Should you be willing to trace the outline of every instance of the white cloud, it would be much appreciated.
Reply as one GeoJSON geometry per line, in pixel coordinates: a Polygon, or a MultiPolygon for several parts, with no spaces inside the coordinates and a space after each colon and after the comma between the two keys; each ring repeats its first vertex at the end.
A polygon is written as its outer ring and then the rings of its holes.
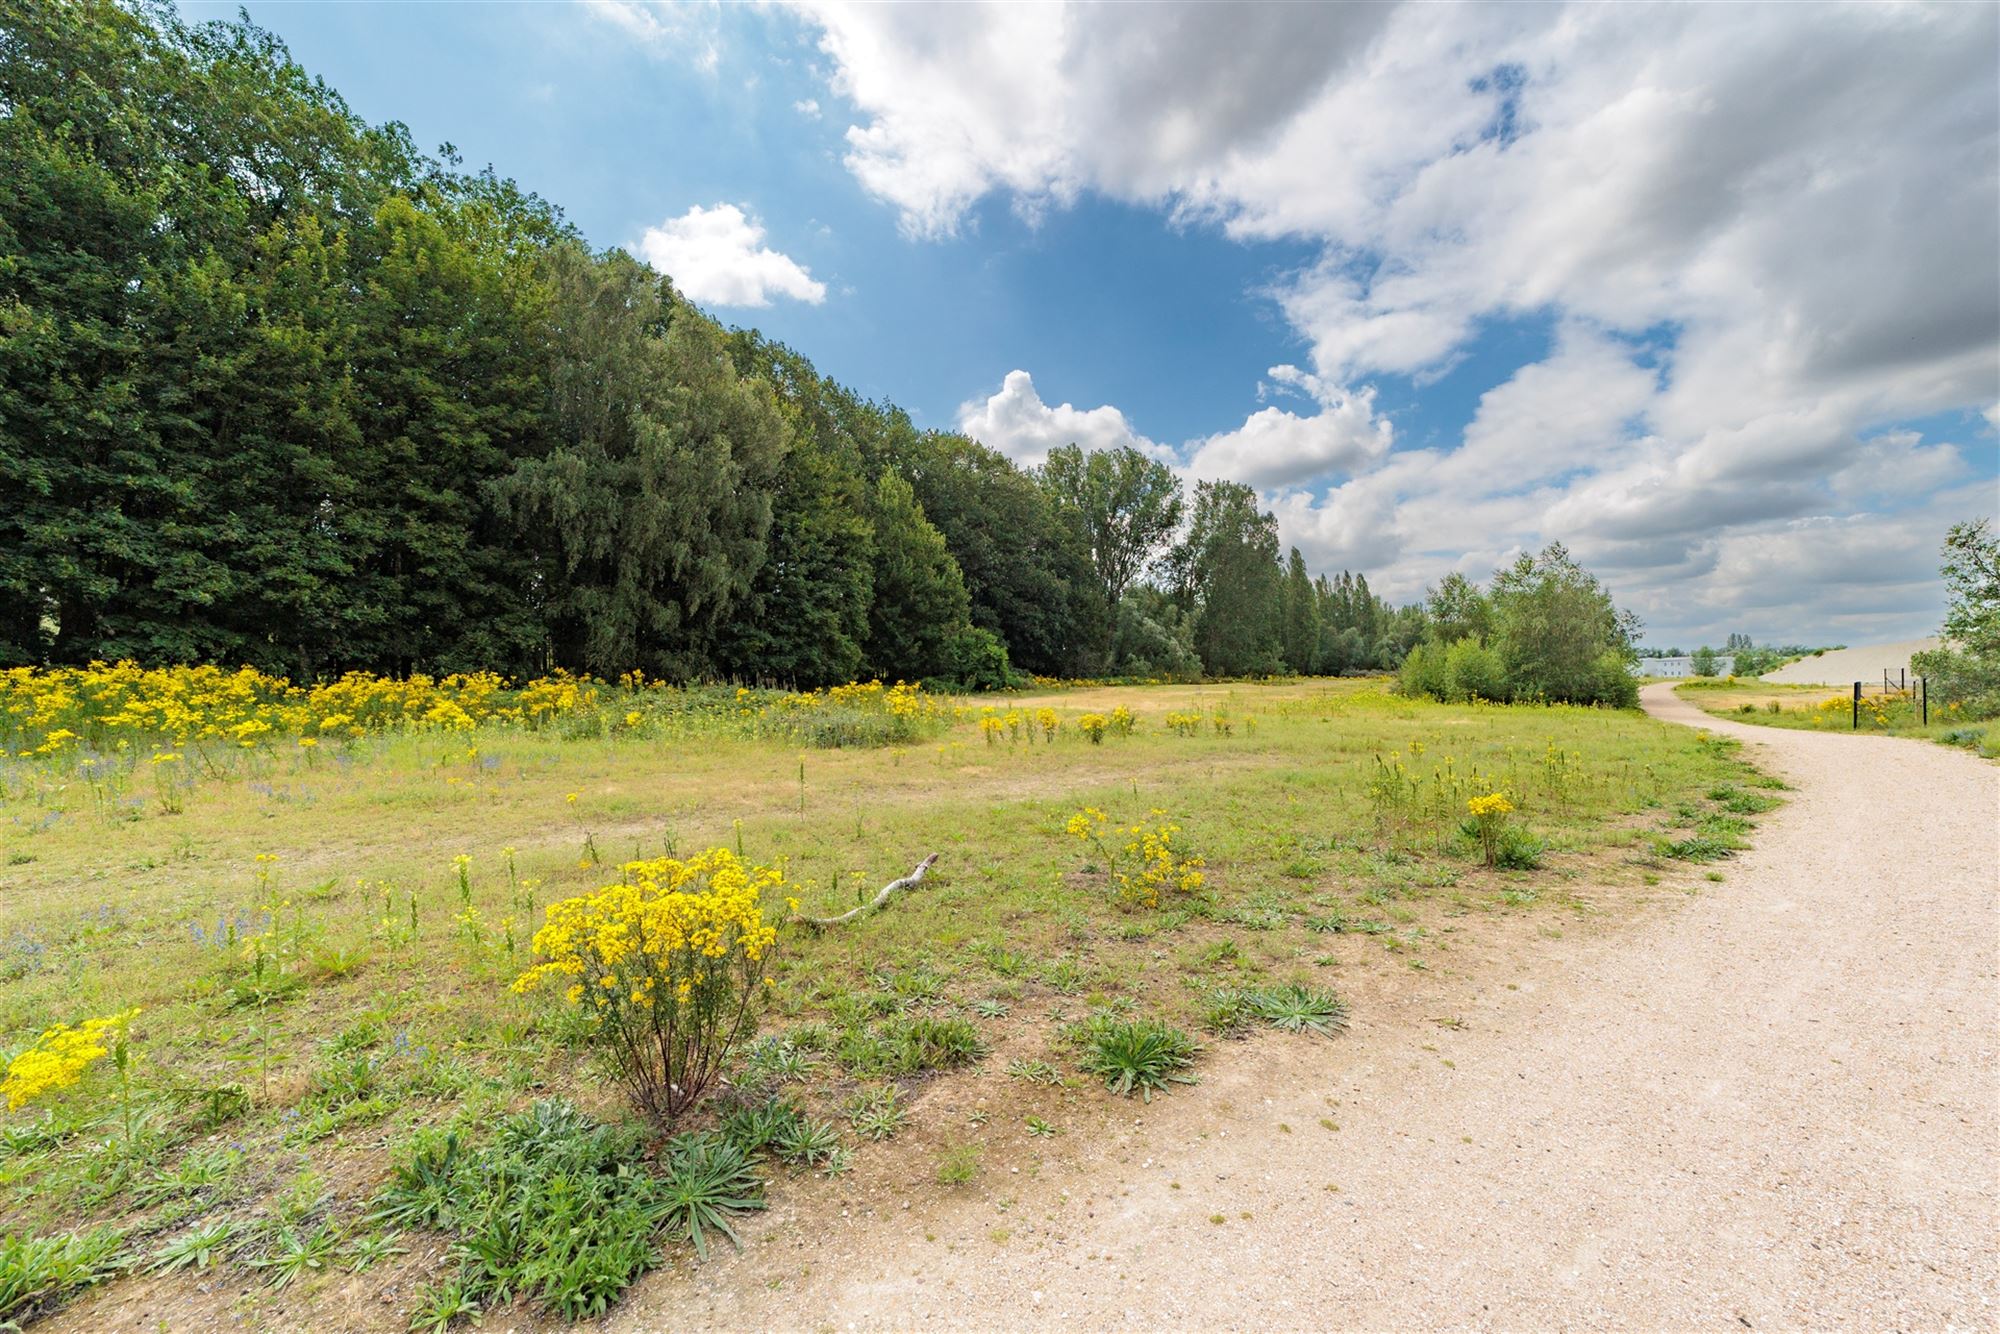
{"type": "Polygon", "coordinates": [[[1191,443],[1188,461],[1189,472],[1203,477],[1236,479],[1265,487],[1296,485],[1337,474],[1348,474],[1387,455],[1394,437],[1390,423],[1374,414],[1374,390],[1367,388],[1352,392],[1329,386],[1289,365],[1273,368],[1269,375],[1280,384],[1304,387],[1319,400],[1319,411],[1305,416],[1269,406],[1251,414],[1240,427],[1191,443]]]}
{"type": "MultiPolygon", "coordinates": [[[[839,6],[799,0],[854,117],[846,165],[917,236],[948,236],[985,195],[1003,195],[1029,217],[1093,191],[1244,239],[1288,238],[1318,245],[1319,259],[1276,287],[1278,307],[1311,347],[1309,370],[1277,383],[1320,399],[1316,415],[1264,406],[1239,428],[1188,447],[1189,464],[1258,480],[1293,540],[1320,564],[1361,564],[1406,597],[1439,574],[1561,537],[1614,571],[1640,609],[1669,627],[1719,623],[1733,604],[1812,634],[1806,617],[1843,615],[1838,582],[1864,577],[1837,549],[1881,547],[1923,588],[1877,618],[1899,634],[1935,617],[1935,582],[1910,553],[1934,546],[1950,516],[1992,511],[1992,485],[1967,483],[1963,448],[1886,429],[1954,409],[2000,421],[2000,14],[1993,6],[1714,7],[1710,6],[1185,6],[1153,11],[1142,26],[1115,8],[1083,5],[839,6]],[[1461,441],[1393,453],[1366,386],[1386,374],[1426,381],[1457,363],[1493,320],[1553,320],[1552,351],[1488,388],[1461,441]],[[1787,600],[1737,573],[1764,558],[1785,578],[1835,581],[1787,600]]],[[[1076,421],[1130,427],[1118,408],[1047,408],[1021,371],[991,401],[967,406],[966,428],[1031,459],[1076,421]]]]}
{"type": "Polygon", "coordinates": [[[776,296],[818,304],[825,299],[826,287],[791,257],[764,246],[765,228],[736,205],[724,203],[711,208],[691,207],[686,214],[647,229],[637,244],[638,255],[671,278],[682,293],[698,303],[723,306],[764,307],[776,296]]]}
{"type": "Polygon", "coordinates": [[[585,9],[649,48],[679,55],[704,73],[712,74],[718,69],[721,57],[720,0],[583,0],[585,9]]]}
{"type": "Polygon", "coordinates": [[[1170,456],[1162,447],[1138,433],[1118,409],[1108,406],[1080,410],[1067,402],[1052,407],[1042,400],[1027,370],[1011,370],[998,391],[986,399],[970,401],[960,406],[959,430],[1026,466],[1038,466],[1052,449],[1075,442],[1088,451],[1130,446],[1156,457],[1170,456]]]}
{"type": "Polygon", "coordinates": [[[819,120],[822,115],[822,108],[816,99],[804,99],[794,102],[793,106],[795,111],[810,120],[819,120]]]}

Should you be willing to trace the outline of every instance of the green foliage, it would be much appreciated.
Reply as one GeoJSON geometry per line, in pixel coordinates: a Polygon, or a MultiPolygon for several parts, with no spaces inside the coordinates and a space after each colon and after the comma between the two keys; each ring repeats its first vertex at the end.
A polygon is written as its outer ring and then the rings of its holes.
{"type": "Polygon", "coordinates": [[[1655,838],[1653,847],[1656,854],[1665,858],[1705,863],[1734,856],[1736,845],[1729,840],[1705,834],[1697,834],[1683,839],[1655,838]]]}
{"type": "Polygon", "coordinates": [[[941,1156],[936,1172],[936,1178],[940,1185],[953,1186],[968,1184],[977,1179],[981,1170],[979,1145],[966,1143],[952,1146],[941,1156]]]}
{"type": "Polygon", "coordinates": [[[782,1138],[791,1133],[803,1118],[803,1114],[795,1104],[782,1099],[770,1098],[760,1102],[744,1103],[729,1107],[722,1114],[719,1125],[720,1132],[749,1155],[772,1149],[782,1138]]]}
{"type": "Polygon", "coordinates": [[[1193,1038],[1182,1030],[1157,1020],[1122,1020],[1101,1012],[1077,1027],[1071,1036],[1081,1050],[1080,1062],[1085,1072],[1099,1076],[1112,1092],[1126,1097],[1136,1091],[1148,1102],[1155,1091],[1162,1091],[1174,1083],[1194,1083],[1194,1076],[1188,1073],[1198,1049],[1193,1038]]]}
{"type": "Polygon", "coordinates": [[[1583,570],[1560,543],[1553,543],[1537,555],[1522,555],[1513,565],[1496,572],[1487,594],[1455,575],[1431,592],[1431,639],[1403,660],[1398,683],[1402,693],[1455,701],[1471,699],[1560,702],[1637,707],[1637,685],[1629,670],[1637,621],[1630,613],[1620,611],[1594,576],[1583,570]],[[1491,627],[1491,648],[1475,627],[1491,627]]]}
{"type": "Polygon", "coordinates": [[[838,1129],[828,1122],[814,1120],[801,1114],[782,1128],[772,1142],[772,1146],[779,1158],[789,1166],[804,1167],[828,1163],[842,1150],[838,1129]]]}
{"type": "Polygon", "coordinates": [[[1205,481],[1198,484],[1187,535],[1169,556],[1170,583],[1184,610],[1193,617],[1194,641],[1205,671],[1212,675],[1234,676],[1278,671],[1283,665],[1282,645],[1284,584],[1277,562],[1279,549],[1275,518],[1260,510],[1255,490],[1239,483],[1205,481]]]}
{"type": "Polygon", "coordinates": [[[264,1250],[248,1260],[250,1266],[267,1271],[270,1287],[282,1289],[303,1278],[326,1269],[333,1260],[342,1240],[341,1233],[331,1221],[323,1221],[312,1227],[286,1224],[279,1227],[264,1250]]]}
{"type": "Polygon", "coordinates": [[[547,1312],[572,1320],[601,1315],[632,1281],[659,1262],[656,1235],[685,1235],[703,1249],[708,1229],[733,1236],[721,1217],[757,1203],[743,1147],[719,1135],[675,1141],[659,1177],[647,1172],[645,1139],[634,1129],[597,1123],[565,1101],[548,1098],[501,1122],[490,1145],[466,1150],[456,1134],[424,1135],[396,1165],[370,1216],[376,1221],[399,1226],[430,1226],[453,1234],[461,1294],[478,1303],[504,1303],[521,1294],[533,1296],[547,1312]]]}
{"type": "Polygon", "coordinates": [[[726,1135],[711,1133],[679,1135],[668,1144],[658,1187],[661,1222],[670,1235],[691,1241],[701,1259],[707,1258],[707,1234],[718,1233],[741,1245],[729,1220],[733,1214],[763,1209],[762,1182],[756,1175],[744,1148],[726,1135]]]}
{"type": "Polygon", "coordinates": [[[1695,650],[1690,657],[1690,672],[1697,677],[1714,677],[1718,672],[1719,658],[1715,650],[1704,644],[1695,650]]]}
{"type": "Polygon", "coordinates": [[[897,1087],[889,1085],[860,1090],[848,1100],[843,1109],[853,1130],[863,1138],[879,1141],[891,1138],[901,1129],[907,1119],[907,1108],[897,1087]]]}
{"type": "Polygon", "coordinates": [[[1940,570],[1947,589],[1947,609],[1941,635],[1969,656],[1988,661],[2000,660],[2000,536],[1987,518],[1958,523],[1949,528],[1943,549],[1940,570]]]}
{"type": "Polygon", "coordinates": [[[226,1257],[233,1237],[234,1227],[228,1220],[220,1220],[212,1223],[200,1224],[165,1242],[152,1253],[148,1267],[152,1272],[163,1273],[186,1269],[207,1270],[218,1260],[226,1257]]]}
{"type": "Polygon", "coordinates": [[[954,666],[950,651],[956,638],[968,628],[969,600],[961,573],[940,532],[929,523],[908,482],[886,469],[875,484],[870,511],[875,537],[874,600],[869,613],[868,659],[876,675],[889,679],[945,678],[954,666]]]}
{"type": "Polygon", "coordinates": [[[123,1252],[124,1233],[116,1228],[102,1227],[83,1232],[44,1236],[13,1232],[0,1237],[0,1321],[21,1322],[54,1308],[76,1294],[123,1271],[129,1263],[123,1252]]]}
{"type": "Polygon", "coordinates": [[[1182,506],[1180,481],[1169,467],[1129,446],[1087,453],[1071,443],[1051,450],[1040,472],[1041,483],[1053,497],[1089,556],[1104,607],[1118,607],[1126,592],[1158,557],[1180,524],[1182,506]]]}
{"type": "Polygon", "coordinates": [[[1255,989],[1244,993],[1244,1004],[1249,1014],[1281,1030],[1331,1036],[1345,1028],[1348,1020],[1348,1010],[1344,1001],[1331,991],[1298,983],[1255,989]]]}

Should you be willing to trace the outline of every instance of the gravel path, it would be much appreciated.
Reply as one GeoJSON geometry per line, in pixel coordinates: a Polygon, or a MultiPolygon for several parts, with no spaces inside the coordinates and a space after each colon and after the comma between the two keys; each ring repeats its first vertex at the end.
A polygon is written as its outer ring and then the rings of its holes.
{"type": "Polygon", "coordinates": [[[1463,1028],[1364,1028],[1337,1044],[1271,1043],[1230,1052],[1199,1088],[1154,1104],[1127,1138],[1075,1172],[1025,1179],[1004,1216],[991,1197],[881,1211],[773,1243],[628,1311],[619,1324],[847,1327],[1495,1327],[1995,1329],[2000,1326],[2000,963],[2000,768],[1921,742],[1761,728],[1714,720],[1654,686],[1644,703],[1655,716],[1740,737],[1797,789],[1718,885],[1627,930],[1560,942],[1466,1003],[1463,1028]]]}

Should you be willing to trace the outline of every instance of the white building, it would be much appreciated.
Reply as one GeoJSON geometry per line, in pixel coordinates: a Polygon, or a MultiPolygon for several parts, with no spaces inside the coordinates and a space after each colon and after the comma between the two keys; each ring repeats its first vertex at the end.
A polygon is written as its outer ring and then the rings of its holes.
{"type": "MultiPolygon", "coordinates": [[[[1675,678],[1694,677],[1692,655],[1682,655],[1671,657],[1643,657],[1638,659],[1633,669],[1635,674],[1675,678]]],[[[1714,676],[1728,676],[1733,673],[1734,655],[1725,653],[1716,653],[1714,676]]]]}

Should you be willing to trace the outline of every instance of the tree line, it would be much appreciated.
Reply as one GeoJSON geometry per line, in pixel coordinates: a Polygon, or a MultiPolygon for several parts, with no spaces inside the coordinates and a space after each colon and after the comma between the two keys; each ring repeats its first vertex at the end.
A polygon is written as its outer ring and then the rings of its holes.
{"type": "Polygon", "coordinates": [[[312,677],[343,671],[572,670],[815,685],[869,675],[997,686],[1019,671],[1054,675],[1327,672],[1392,667],[1423,634],[1422,608],[1391,608],[1355,573],[1314,579],[1246,485],[1204,481],[1188,496],[1169,467],[1134,450],[1061,449],[1032,471],[958,433],[921,430],[895,405],[864,400],[756,331],[724,328],[623,250],[595,252],[555,206],[503,179],[415,149],[401,125],[368,126],[269,33],[246,21],[187,24],[166,5],[46,0],[11,10],[0,36],[0,663],[217,661],[312,677]]]}

